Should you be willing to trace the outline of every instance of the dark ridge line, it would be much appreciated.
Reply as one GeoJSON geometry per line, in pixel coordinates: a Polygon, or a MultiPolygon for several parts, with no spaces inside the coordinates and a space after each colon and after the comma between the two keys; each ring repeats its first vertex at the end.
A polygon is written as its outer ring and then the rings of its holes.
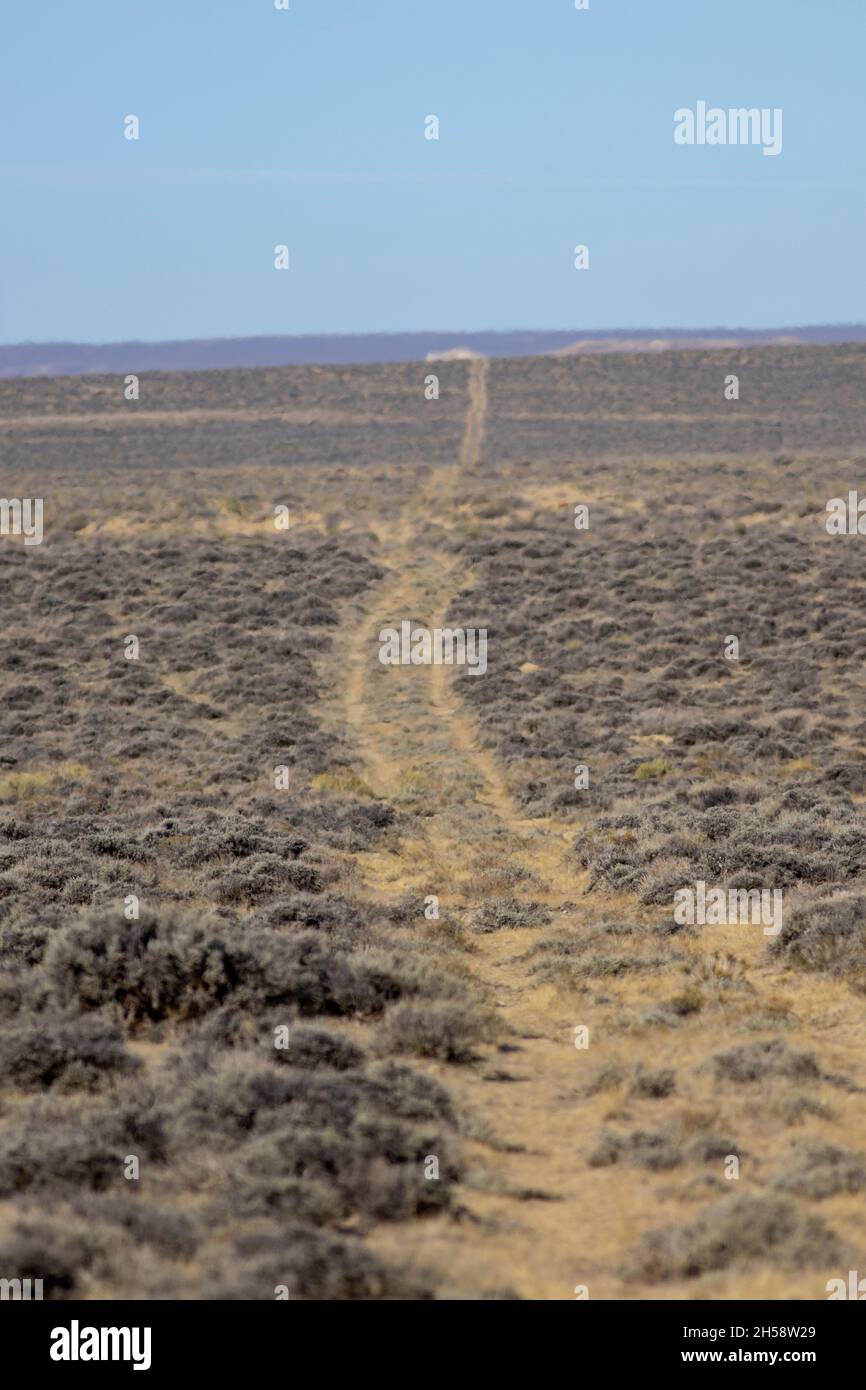
{"type": "Polygon", "coordinates": [[[90,375],[156,371],[198,371],[297,365],[338,365],[413,362],[453,349],[506,358],[561,353],[569,348],[574,354],[658,349],[827,344],[866,342],[866,324],[835,324],[772,329],[709,328],[701,330],[667,328],[625,330],[498,330],[471,332],[425,332],[264,336],[145,342],[135,341],[98,344],[67,342],[0,344],[0,378],[90,375]]]}

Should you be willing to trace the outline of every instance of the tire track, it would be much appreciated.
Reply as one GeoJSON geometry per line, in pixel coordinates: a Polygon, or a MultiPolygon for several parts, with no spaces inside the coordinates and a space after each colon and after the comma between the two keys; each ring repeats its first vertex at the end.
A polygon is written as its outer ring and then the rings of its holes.
{"type": "Polygon", "coordinates": [[[476,358],[471,362],[468,381],[469,402],[464,432],[459,451],[459,463],[462,470],[472,471],[480,462],[485,432],[488,399],[487,388],[489,361],[485,358],[476,358]]]}

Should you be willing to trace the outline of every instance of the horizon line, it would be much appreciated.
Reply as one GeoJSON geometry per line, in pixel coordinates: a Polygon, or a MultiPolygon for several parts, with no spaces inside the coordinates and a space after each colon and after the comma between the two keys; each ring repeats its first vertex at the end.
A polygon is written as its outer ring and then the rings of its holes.
{"type": "Polygon", "coordinates": [[[506,328],[435,329],[419,328],[353,330],[310,330],[298,332],[257,332],[148,338],[140,337],[97,339],[63,337],[0,341],[0,352],[22,349],[67,348],[167,347],[191,344],[296,341],[315,339],[351,339],[429,337],[446,337],[567,336],[576,340],[601,337],[749,335],[782,335],[800,332],[838,331],[850,329],[866,333],[866,322],[854,320],[826,320],[818,322],[804,322],[756,327],[712,324],[701,327],[688,327],[669,325],[575,328],[510,326],[506,328]]]}

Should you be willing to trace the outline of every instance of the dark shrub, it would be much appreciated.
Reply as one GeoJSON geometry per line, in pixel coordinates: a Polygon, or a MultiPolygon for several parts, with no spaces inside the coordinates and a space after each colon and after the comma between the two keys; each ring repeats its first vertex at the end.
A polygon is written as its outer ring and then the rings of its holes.
{"type": "Polygon", "coordinates": [[[859,893],[838,894],[795,908],[783,923],[781,932],[770,948],[773,953],[798,966],[843,977],[860,991],[866,990],[866,897],[859,893]]]}
{"type": "Polygon", "coordinates": [[[94,1089],[102,1076],[108,1073],[130,1073],[141,1066],[140,1061],[128,1053],[117,1030],[96,1019],[68,1018],[55,1019],[48,1013],[36,1020],[20,1024],[0,1032],[0,1072],[15,1085],[29,1088],[59,1085],[63,1089],[94,1089]]]}
{"type": "Polygon", "coordinates": [[[95,914],[55,934],[46,953],[46,972],[58,1001],[84,1009],[111,1006],[127,1019],[199,1018],[230,1000],[234,1006],[253,1010],[284,1003],[303,1013],[375,1012],[402,992],[398,977],[363,960],[353,967],[346,956],[330,949],[318,934],[307,932],[284,936],[261,930],[244,931],[224,924],[174,915],[145,912],[136,922],[95,914]]]}
{"type": "Polygon", "coordinates": [[[740,1084],[760,1081],[767,1077],[780,1077],[802,1081],[818,1081],[822,1076],[814,1053],[801,1049],[793,1048],[778,1038],[738,1046],[726,1051],[715,1054],[713,1061],[716,1078],[740,1084]]]}
{"type": "Polygon", "coordinates": [[[445,1062],[463,1063],[477,1060],[477,1044],[484,1039],[486,1032],[484,1024],[471,1005],[432,1000],[428,1001],[404,1001],[393,1006],[386,1014],[382,1036],[382,1045],[385,1050],[435,1058],[445,1062]]]}
{"type": "Polygon", "coordinates": [[[840,1242],[818,1217],[801,1214],[792,1204],[780,1199],[743,1196],[725,1198],[701,1215],[690,1225],[670,1227],[648,1233],[639,1243],[635,1251],[633,1276],[655,1282],[673,1278],[695,1278],[709,1272],[755,1262],[770,1263],[795,1270],[836,1264],[841,1258],[840,1242]]]}
{"type": "Polygon", "coordinates": [[[205,1296],[220,1300],[274,1300],[277,1288],[286,1288],[289,1299],[342,1300],[414,1299],[432,1297],[430,1290],[392,1269],[359,1243],[295,1224],[285,1226],[274,1234],[242,1237],[236,1240],[234,1255],[226,1261],[205,1296]]]}

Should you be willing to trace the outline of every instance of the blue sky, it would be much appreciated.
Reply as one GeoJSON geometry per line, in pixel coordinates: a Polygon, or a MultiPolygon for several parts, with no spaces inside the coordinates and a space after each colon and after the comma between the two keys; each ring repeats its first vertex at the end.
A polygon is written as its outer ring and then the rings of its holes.
{"type": "Polygon", "coordinates": [[[573,0],[293,0],[287,13],[263,0],[29,0],[7,8],[0,25],[0,175],[5,196],[0,232],[0,341],[155,339],[259,334],[440,329],[773,326],[866,320],[863,70],[866,57],[866,0],[590,0],[589,12],[576,12],[573,0]],[[679,147],[673,142],[673,111],[703,99],[714,105],[783,108],[783,150],[775,159],[752,147],[679,147]],[[291,269],[273,270],[275,244],[290,246],[291,269]],[[139,115],[141,139],[123,139],[123,118],[139,115]],[[590,246],[589,271],[572,266],[577,242],[590,246]],[[440,140],[424,140],[424,117],[439,117],[440,140]]]}

